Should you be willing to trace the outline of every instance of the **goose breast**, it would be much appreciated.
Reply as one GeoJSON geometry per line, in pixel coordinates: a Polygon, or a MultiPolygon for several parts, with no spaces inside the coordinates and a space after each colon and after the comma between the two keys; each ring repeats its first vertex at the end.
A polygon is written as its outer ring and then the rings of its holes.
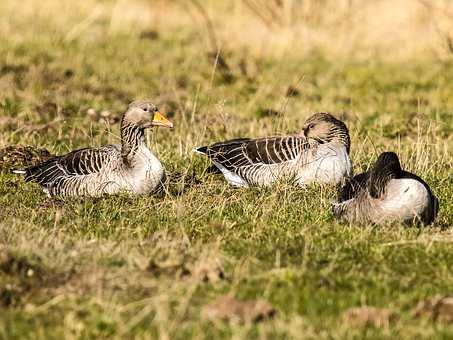
{"type": "Polygon", "coordinates": [[[306,153],[301,155],[301,161],[306,164],[305,166],[300,168],[298,172],[297,180],[300,185],[312,182],[331,183],[335,184],[340,182],[345,176],[351,175],[352,166],[346,147],[340,144],[327,144],[325,145],[321,145],[315,150],[311,160],[305,160],[302,158],[307,157],[306,153]]]}
{"type": "Polygon", "coordinates": [[[165,176],[165,171],[160,161],[146,146],[142,146],[137,152],[134,159],[134,162],[131,168],[127,168],[123,173],[123,178],[126,183],[126,186],[133,192],[137,194],[146,194],[151,192],[161,185],[165,176]]]}

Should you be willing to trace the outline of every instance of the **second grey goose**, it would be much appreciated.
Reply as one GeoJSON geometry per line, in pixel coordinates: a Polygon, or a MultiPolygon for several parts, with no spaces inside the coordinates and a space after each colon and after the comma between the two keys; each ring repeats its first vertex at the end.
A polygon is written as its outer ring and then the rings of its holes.
{"type": "Polygon", "coordinates": [[[130,104],[121,121],[121,145],[108,145],[98,148],[88,148],[77,150],[65,155],[53,157],[37,165],[21,170],[15,170],[16,173],[25,175],[25,180],[39,183],[49,196],[99,196],[105,194],[112,194],[124,191],[134,194],[145,194],[153,192],[160,186],[166,174],[161,163],[146,145],[144,130],[153,126],[173,127],[173,124],[164,117],[153,104],[147,101],[135,101],[130,104]]]}
{"type": "Polygon", "coordinates": [[[278,136],[255,139],[243,138],[230,140],[196,148],[196,152],[206,155],[221,172],[229,183],[235,186],[267,186],[284,177],[293,178],[296,184],[303,185],[311,182],[330,183],[338,183],[346,176],[351,175],[351,164],[349,156],[350,146],[350,139],[348,129],[344,123],[328,113],[316,113],[307,119],[300,133],[284,136],[278,136]]]}
{"type": "Polygon", "coordinates": [[[433,222],[438,212],[439,204],[428,185],[419,177],[402,169],[397,155],[391,151],[380,154],[376,162],[370,170],[347,180],[344,186],[340,189],[337,202],[332,205],[333,212],[336,217],[353,223],[376,223],[401,222],[409,224],[420,222],[424,224],[429,224],[433,222]]]}

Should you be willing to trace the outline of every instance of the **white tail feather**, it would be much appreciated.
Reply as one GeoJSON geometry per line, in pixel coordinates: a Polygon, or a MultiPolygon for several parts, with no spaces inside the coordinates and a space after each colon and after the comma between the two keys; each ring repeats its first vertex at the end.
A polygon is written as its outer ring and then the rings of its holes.
{"type": "Polygon", "coordinates": [[[26,171],[24,170],[12,170],[13,173],[17,174],[21,174],[22,175],[26,174],[26,171]]]}

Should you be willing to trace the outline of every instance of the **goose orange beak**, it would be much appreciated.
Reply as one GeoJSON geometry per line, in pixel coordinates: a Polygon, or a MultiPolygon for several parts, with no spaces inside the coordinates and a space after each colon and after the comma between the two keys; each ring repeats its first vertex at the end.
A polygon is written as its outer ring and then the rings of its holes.
{"type": "Polygon", "coordinates": [[[173,123],[170,121],[165,117],[158,111],[154,113],[154,116],[152,121],[152,125],[155,126],[161,126],[169,128],[173,128],[173,123]]]}

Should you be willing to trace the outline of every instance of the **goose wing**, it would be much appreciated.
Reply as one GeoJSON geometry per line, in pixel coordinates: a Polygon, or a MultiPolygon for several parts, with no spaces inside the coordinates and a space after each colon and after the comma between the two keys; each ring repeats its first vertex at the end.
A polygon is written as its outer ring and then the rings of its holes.
{"type": "Polygon", "coordinates": [[[347,178],[344,185],[338,190],[337,202],[343,202],[355,198],[360,191],[367,190],[367,187],[370,175],[369,172],[364,172],[364,173],[357,175],[352,178],[347,178]]]}
{"type": "Polygon", "coordinates": [[[338,201],[342,202],[356,197],[360,191],[367,190],[371,196],[376,199],[380,197],[385,191],[386,186],[390,180],[401,177],[403,172],[400,165],[398,158],[393,152],[386,152],[381,154],[371,169],[367,172],[357,175],[352,178],[347,179],[345,185],[338,191],[338,201]]]}
{"type": "Polygon", "coordinates": [[[228,170],[233,171],[237,168],[254,165],[269,165],[282,163],[291,161],[296,159],[302,152],[310,147],[306,139],[300,136],[284,136],[282,137],[273,137],[257,139],[251,139],[245,138],[232,140],[213,144],[209,146],[198,148],[196,151],[207,155],[213,161],[223,166],[228,170]]]}
{"type": "Polygon", "coordinates": [[[38,165],[25,169],[25,177],[26,181],[34,181],[44,186],[49,184],[61,177],[81,176],[88,175],[100,172],[104,167],[119,159],[120,153],[117,147],[113,145],[109,145],[104,147],[96,149],[90,148],[86,148],[74,151],[66,155],[54,157],[38,165]]]}
{"type": "Polygon", "coordinates": [[[400,178],[403,172],[398,158],[396,154],[392,152],[383,152],[378,158],[378,159],[371,170],[369,176],[368,187],[370,194],[373,198],[379,198],[383,194],[388,183],[391,179],[400,178]]]}

